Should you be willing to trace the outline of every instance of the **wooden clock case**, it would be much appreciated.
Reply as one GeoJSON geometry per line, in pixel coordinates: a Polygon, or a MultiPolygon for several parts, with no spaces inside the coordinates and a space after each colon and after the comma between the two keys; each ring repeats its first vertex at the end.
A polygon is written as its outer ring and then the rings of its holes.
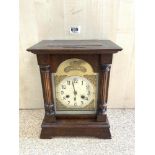
{"type": "Polygon", "coordinates": [[[109,84],[110,70],[111,67],[113,54],[123,49],[117,45],[109,40],[53,40],[55,41],[49,40],[44,40],[26,50],[31,52],[36,54],[38,63],[40,70],[44,102],[45,114],[41,127],[42,127],[40,138],[43,139],[48,139],[57,136],[83,136],[87,137],[88,136],[109,139],[111,138],[110,127],[106,113],[107,109],[108,88],[109,84]],[[71,58],[75,58],[82,59],[89,63],[93,68],[95,73],[99,73],[98,86],[97,110],[96,114],[82,114],[78,115],[64,114],[55,114],[53,95],[52,88],[51,73],[55,73],[59,65],[64,61],[71,58]]]}

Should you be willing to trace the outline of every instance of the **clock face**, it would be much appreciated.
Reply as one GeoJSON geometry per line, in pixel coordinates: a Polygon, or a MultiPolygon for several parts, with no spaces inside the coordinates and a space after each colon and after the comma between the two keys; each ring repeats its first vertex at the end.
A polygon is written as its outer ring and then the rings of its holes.
{"type": "Polygon", "coordinates": [[[92,103],[92,102],[95,98],[95,92],[93,84],[90,81],[83,77],[77,76],[70,76],[72,77],[67,77],[63,79],[57,87],[56,89],[56,93],[59,101],[65,106],[69,108],[82,108],[92,103]]]}

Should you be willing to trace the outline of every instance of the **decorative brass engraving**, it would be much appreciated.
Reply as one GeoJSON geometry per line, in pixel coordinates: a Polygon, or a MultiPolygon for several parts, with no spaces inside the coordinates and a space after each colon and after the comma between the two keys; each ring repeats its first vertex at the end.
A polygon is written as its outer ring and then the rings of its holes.
{"type": "Polygon", "coordinates": [[[61,63],[57,69],[56,74],[59,75],[66,75],[70,76],[77,75],[82,75],[89,74],[87,75],[94,74],[94,72],[92,66],[90,64],[83,60],[82,59],[72,58],[73,59],[68,59],[61,63]]]}
{"type": "Polygon", "coordinates": [[[94,110],[95,108],[95,100],[93,99],[88,105],[84,107],[85,109],[90,110],[94,110]]]}
{"type": "Polygon", "coordinates": [[[67,75],[55,75],[55,86],[57,87],[61,81],[67,77],[67,75]]]}
{"type": "Polygon", "coordinates": [[[66,110],[68,108],[66,106],[59,101],[60,100],[56,98],[57,108],[57,110],[66,110]]]}
{"type": "Polygon", "coordinates": [[[97,76],[95,75],[85,75],[82,77],[84,77],[90,81],[93,85],[94,86],[96,86],[97,78],[97,76]]]}
{"type": "Polygon", "coordinates": [[[72,60],[74,61],[70,61],[69,64],[71,66],[68,66],[64,68],[64,72],[67,72],[68,74],[69,71],[78,70],[82,72],[86,72],[88,70],[83,66],[82,65],[83,61],[81,60],[72,60]]]}

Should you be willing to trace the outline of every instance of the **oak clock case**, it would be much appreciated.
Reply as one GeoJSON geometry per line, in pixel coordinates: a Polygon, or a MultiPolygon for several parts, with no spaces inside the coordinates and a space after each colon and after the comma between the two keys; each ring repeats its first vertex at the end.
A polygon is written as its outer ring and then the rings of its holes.
{"type": "Polygon", "coordinates": [[[41,139],[47,139],[59,136],[59,137],[66,136],[72,136],[95,137],[105,139],[111,139],[110,127],[107,115],[108,87],[109,87],[110,72],[112,61],[113,54],[123,49],[117,45],[113,42],[109,40],[43,40],[26,50],[36,54],[39,67],[43,93],[45,114],[41,127],[42,128],[40,136],[41,139]]]}

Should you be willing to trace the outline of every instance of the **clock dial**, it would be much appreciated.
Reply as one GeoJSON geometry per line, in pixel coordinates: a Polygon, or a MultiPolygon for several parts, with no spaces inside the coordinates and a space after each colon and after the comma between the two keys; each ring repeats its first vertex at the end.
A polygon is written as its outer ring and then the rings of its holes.
{"type": "Polygon", "coordinates": [[[82,108],[92,103],[92,102],[95,98],[95,90],[93,84],[87,79],[83,77],[77,76],[71,76],[63,79],[56,88],[56,94],[57,98],[65,107],[77,109],[80,108],[82,108]]]}

